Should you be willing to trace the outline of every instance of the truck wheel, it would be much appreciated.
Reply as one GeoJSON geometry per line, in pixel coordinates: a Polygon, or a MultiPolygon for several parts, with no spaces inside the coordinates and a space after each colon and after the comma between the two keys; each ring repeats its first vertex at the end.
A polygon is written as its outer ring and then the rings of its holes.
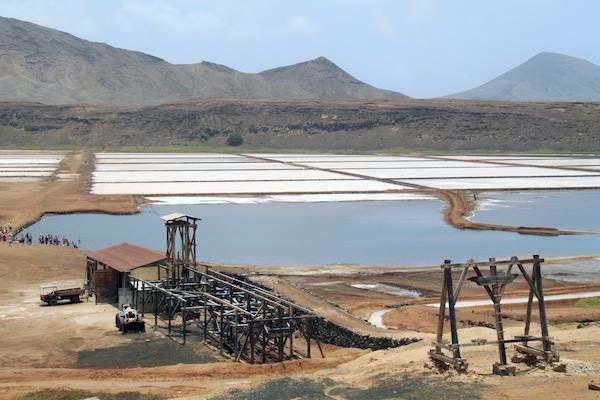
{"type": "Polygon", "coordinates": [[[71,303],[77,303],[81,302],[79,295],[74,295],[76,296],[71,296],[69,299],[71,303]]]}
{"type": "Polygon", "coordinates": [[[51,300],[50,298],[49,305],[52,306],[53,306],[57,304],[57,302],[56,298],[52,298],[51,300]]]}

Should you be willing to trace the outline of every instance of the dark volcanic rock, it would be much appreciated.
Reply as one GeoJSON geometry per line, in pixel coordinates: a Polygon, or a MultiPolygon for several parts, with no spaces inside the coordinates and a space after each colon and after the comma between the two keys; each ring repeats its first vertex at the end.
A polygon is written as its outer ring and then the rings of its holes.
{"type": "Polygon", "coordinates": [[[29,103],[0,103],[0,146],[63,144],[94,146],[198,144],[223,145],[229,131],[242,133],[246,145],[293,149],[375,151],[392,147],[407,149],[524,151],[542,149],[566,151],[600,151],[600,103],[526,104],[477,103],[452,101],[414,101],[399,103],[377,102],[264,101],[236,100],[224,101],[205,100],[156,106],[121,108],[109,107],[51,106],[29,103]]]}

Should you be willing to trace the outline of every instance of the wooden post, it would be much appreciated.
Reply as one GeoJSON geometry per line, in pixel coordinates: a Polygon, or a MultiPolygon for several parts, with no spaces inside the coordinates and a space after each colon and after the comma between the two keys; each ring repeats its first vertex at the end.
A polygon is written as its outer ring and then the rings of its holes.
{"type": "MultiPolygon", "coordinates": [[[[290,320],[290,329],[289,344],[290,348],[289,357],[293,358],[294,355],[293,346],[294,326],[291,319],[290,320]]],[[[290,304],[289,309],[289,316],[293,318],[293,308],[290,304]]]]}
{"type": "MultiPolygon", "coordinates": [[[[501,365],[507,365],[506,347],[504,341],[504,337],[503,324],[501,310],[501,291],[500,286],[497,282],[492,285],[492,290],[493,296],[492,301],[493,301],[497,335],[498,347],[500,362],[501,365]]],[[[489,258],[490,266],[490,276],[497,276],[497,271],[496,262],[495,258],[489,258]]]]}
{"type": "Polygon", "coordinates": [[[238,350],[238,312],[236,309],[234,312],[234,324],[233,328],[234,348],[234,354],[236,354],[237,356],[238,350]]]}
{"type": "Polygon", "coordinates": [[[142,281],[142,302],[141,313],[142,317],[144,317],[145,309],[145,300],[146,302],[145,293],[145,281],[142,281]]]}
{"type": "Polygon", "coordinates": [[[533,255],[534,260],[533,269],[533,274],[535,278],[535,284],[539,297],[538,302],[540,323],[543,340],[543,348],[545,352],[551,352],[551,344],[550,344],[546,314],[543,291],[543,284],[539,259],[539,255],[533,255]]]}
{"type": "Polygon", "coordinates": [[[456,360],[461,358],[460,351],[458,340],[457,325],[455,309],[455,302],[453,288],[452,275],[452,271],[450,267],[444,267],[444,273],[446,284],[447,293],[451,333],[451,338],[453,346],[453,356],[456,360]]]}
{"type": "Polygon", "coordinates": [[[173,316],[172,309],[172,302],[169,298],[165,300],[169,302],[168,319],[168,336],[170,336],[171,332],[172,314],[173,316]]]}
{"type": "Polygon", "coordinates": [[[221,304],[220,309],[220,328],[219,343],[220,353],[223,354],[223,345],[224,325],[224,306],[225,305],[221,304]]]}
{"type": "Polygon", "coordinates": [[[204,341],[208,340],[207,339],[207,334],[208,320],[207,316],[208,310],[207,302],[208,302],[206,298],[204,298],[204,316],[203,331],[204,341]]]}
{"type": "Polygon", "coordinates": [[[157,325],[158,311],[158,305],[157,290],[153,289],[152,294],[153,292],[154,311],[154,327],[156,330],[157,325]]]}
{"type": "MultiPolygon", "coordinates": [[[[528,300],[527,307],[525,324],[523,345],[527,345],[528,341],[526,340],[530,333],[530,327],[531,323],[532,311],[534,292],[534,288],[530,287],[528,300]]],[[[532,282],[534,286],[535,284],[535,275],[532,276],[532,282]]]]}
{"type": "Polygon", "coordinates": [[[253,364],[255,363],[255,342],[254,321],[252,318],[249,322],[249,326],[250,344],[250,363],[253,364]]]}
{"type": "MultiPolygon", "coordinates": [[[[444,328],[445,320],[445,314],[447,298],[447,276],[445,272],[446,268],[445,267],[443,274],[443,281],[441,294],[440,299],[440,304],[438,317],[437,332],[437,343],[435,349],[435,353],[441,354],[442,350],[439,344],[442,343],[443,337],[444,328]]],[[[449,264],[451,260],[445,260],[445,264],[449,264]]]]}

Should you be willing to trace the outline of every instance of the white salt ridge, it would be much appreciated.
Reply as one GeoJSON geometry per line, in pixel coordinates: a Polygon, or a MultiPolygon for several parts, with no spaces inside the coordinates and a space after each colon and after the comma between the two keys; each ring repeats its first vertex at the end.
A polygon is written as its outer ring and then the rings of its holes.
{"type": "Polygon", "coordinates": [[[370,290],[388,294],[406,297],[412,297],[416,298],[422,295],[416,290],[402,288],[391,285],[376,283],[378,284],[352,284],[349,286],[365,290],[370,290]]]}
{"type": "Polygon", "coordinates": [[[130,164],[124,163],[96,164],[96,171],[167,171],[172,170],[193,171],[228,170],[298,170],[303,168],[283,164],[275,162],[263,162],[251,163],[247,162],[243,163],[232,162],[230,163],[162,163],[130,164]]]}
{"type": "Polygon", "coordinates": [[[348,155],[324,156],[315,155],[311,156],[308,155],[304,156],[292,157],[288,156],[284,157],[280,156],[269,157],[261,156],[260,157],[272,160],[276,160],[286,162],[302,163],[313,162],[325,162],[328,164],[334,165],[340,162],[351,162],[355,161],[370,162],[386,161],[395,162],[427,161],[431,161],[425,158],[411,157],[385,156],[376,156],[360,155],[352,156],[348,155]]]}
{"type": "Polygon", "coordinates": [[[522,164],[536,165],[543,166],[567,166],[567,167],[571,166],[575,167],[582,166],[600,166],[600,158],[558,158],[556,159],[530,160],[514,160],[510,161],[511,163],[522,164]]]}
{"type": "Polygon", "coordinates": [[[207,182],[188,182],[134,183],[95,183],[92,188],[92,193],[99,194],[157,194],[246,194],[281,193],[350,192],[394,191],[408,189],[402,186],[367,180],[321,180],[319,181],[271,181],[207,182]]]}
{"type": "Polygon", "coordinates": [[[55,169],[56,168],[51,168],[43,167],[45,168],[31,167],[21,167],[23,166],[17,167],[9,167],[2,165],[0,168],[0,172],[37,172],[54,171],[55,169]]]}
{"type": "Polygon", "coordinates": [[[44,180],[42,178],[34,177],[0,177],[0,182],[9,183],[33,182],[44,180]]]}
{"type": "Polygon", "coordinates": [[[209,181],[213,182],[222,181],[263,181],[286,180],[350,180],[355,178],[345,175],[315,170],[261,170],[257,171],[143,171],[127,172],[105,171],[93,173],[93,181],[97,183],[110,182],[190,182],[209,181]]]}
{"type": "Polygon", "coordinates": [[[496,165],[471,162],[434,160],[427,161],[376,161],[368,162],[361,161],[339,162],[332,163],[328,162],[297,162],[301,165],[319,168],[336,169],[336,170],[343,169],[388,169],[386,168],[402,169],[437,168],[462,168],[477,167],[481,168],[485,167],[492,168],[498,167],[496,165]]]}
{"type": "Polygon", "coordinates": [[[162,158],[174,158],[172,159],[182,158],[244,158],[236,154],[218,153],[113,153],[106,152],[108,153],[95,153],[95,157],[98,159],[124,159],[147,158],[159,159],[162,158]]]}
{"type": "Polygon", "coordinates": [[[0,156],[0,165],[6,164],[17,165],[25,165],[48,164],[57,164],[61,161],[61,157],[44,158],[14,157],[10,157],[0,156]]]}
{"type": "Polygon", "coordinates": [[[600,172],[600,165],[596,166],[577,166],[577,168],[584,169],[593,172],[600,172]]]}
{"type": "Polygon", "coordinates": [[[505,208],[510,208],[516,205],[520,205],[533,203],[535,201],[529,200],[512,200],[490,199],[483,199],[478,201],[476,212],[481,211],[487,211],[505,208]]]}
{"type": "Polygon", "coordinates": [[[485,190],[502,189],[550,189],[573,188],[600,188],[600,176],[592,176],[588,177],[544,177],[543,179],[537,178],[483,178],[461,179],[402,179],[399,183],[408,183],[443,189],[485,190]]]}
{"type": "MultiPolygon", "coordinates": [[[[588,292],[570,293],[554,295],[544,295],[544,302],[588,298],[600,296],[600,291],[592,291],[588,292]]],[[[486,306],[494,304],[490,299],[486,299],[482,300],[469,300],[459,301],[455,304],[455,308],[462,308],[480,306],[486,306]]],[[[522,304],[528,302],[528,297],[515,297],[511,298],[502,298],[502,304],[506,305],[509,304],[522,304]]],[[[439,303],[432,303],[425,306],[439,308],[439,303]]],[[[534,297],[534,302],[537,302],[537,298],[534,297]]]]}
{"type": "Polygon", "coordinates": [[[435,197],[414,193],[341,193],[339,194],[309,194],[287,195],[269,195],[257,197],[209,196],[179,196],[157,197],[148,197],[146,198],[155,204],[168,205],[211,204],[248,204],[278,202],[292,203],[319,202],[371,201],[398,201],[421,200],[435,200],[435,197]]]}
{"type": "Polygon", "coordinates": [[[148,157],[146,158],[117,158],[113,159],[105,158],[96,160],[96,164],[109,164],[113,163],[122,164],[144,164],[153,163],[157,164],[178,163],[260,163],[263,161],[246,158],[236,157],[219,158],[215,157],[211,158],[205,157],[206,158],[188,157],[184,158],[166,157],[152,158],[154,157],[148,157]]]}
{"type": "Polygon", "coordinates": [[[14,172],[0,171],[0,177],[46,177],[52,175],[53,171],[16,171],[14,172]]]}
{"type": "Polygon", "coordinates": [[[534,160],[555,159],[559,159],[563,157],[551,156],[522,155],[484,155],[478,156],[476,155],[450,156],[443,155],[435,157],[440,158],[451,160],[508,160],[534,160]]]}
{"type": "Polygon", "coordinates": [[[365,169],[349,170],[343,169],[342,172],[346,172],[380,178],[404,179],[427,178],[450,178],[505,177],[525,177],[552,176],[597,175],[597,173],[589,172],[565,170],[531,167],[519,167],[504,166],[493,168],[481,168],[477,167],[471,168],[438,168],[416,169],[402,170],[404,169],[365,169]]]}
{"type": "Polygon", "coordinates": [[[384,315],[393,310],[391,309],[385,309],[383,310],[379,310],[374,312],[370,315],[368,319],[369,323],[370,323],[376,327],[381,328],[388,329],[388,327],[383,323],[383,319],[384,315]]]}
{"type": "Polygon", "coordinates": [[[62,159],[62,155],[57,153],[47,154],[28,152],[0,152],[0,182],[29,182],[38,181],[52,175],[62,159]]]}

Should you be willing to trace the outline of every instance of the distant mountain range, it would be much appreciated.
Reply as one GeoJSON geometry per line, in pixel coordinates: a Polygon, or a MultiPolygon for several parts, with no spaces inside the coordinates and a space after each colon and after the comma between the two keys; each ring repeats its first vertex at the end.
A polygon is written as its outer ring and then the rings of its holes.
{"type": "MultiPolygon", "coordinates": [[[[106,44],[90,42],[66,33],[15,19],[0,17],[0,101],[21,101],[51,104],[134,105],[152,105],[194,99],[226,98],[264,100],[322,100],[326,101],[355,100],[401,100],[410,98],[401,93],[376,88],[355,78],[324,57],[308,61],[255,73],[244,73],[225,66],[204,61],[196,64],[174,65],[156,57],[139,52],[115,48],[106,44]]],[[[473,89],[447,96],[444,98],[483,101],[587,102],[600,100],[600,66],[585,60],[560,54],[543,52],[538,54],[519,66],[484,84],[473,89]]]]}
{"type": "Polygon", "coordinates": [[[174,65],[156,57],[139,52],[115,48],[103,43],[90,42],[62,32],[19,20],[0,17],[0,101],[29,101],[50,104],[115,104],[148,105],[197,98],[221,98],[225,97],[273,100],[311,99],[332,100],[392,100],[407,99],[405,95],[395,92],[376,88],[358,80],[324,57],[292,65],[255,73],[244,73],[225,66],[208,62],[184,65],[174,65]]]}
{"type": "Polygon", "coordinates": [[[528,101],[551,102],[579,102],[600,101],[600,66],[582,59],[555,53],[542,52],[536,55],[524,63],[492,80],[476,88],[448,96],[448,98],[471,100],[528,101]]]}

